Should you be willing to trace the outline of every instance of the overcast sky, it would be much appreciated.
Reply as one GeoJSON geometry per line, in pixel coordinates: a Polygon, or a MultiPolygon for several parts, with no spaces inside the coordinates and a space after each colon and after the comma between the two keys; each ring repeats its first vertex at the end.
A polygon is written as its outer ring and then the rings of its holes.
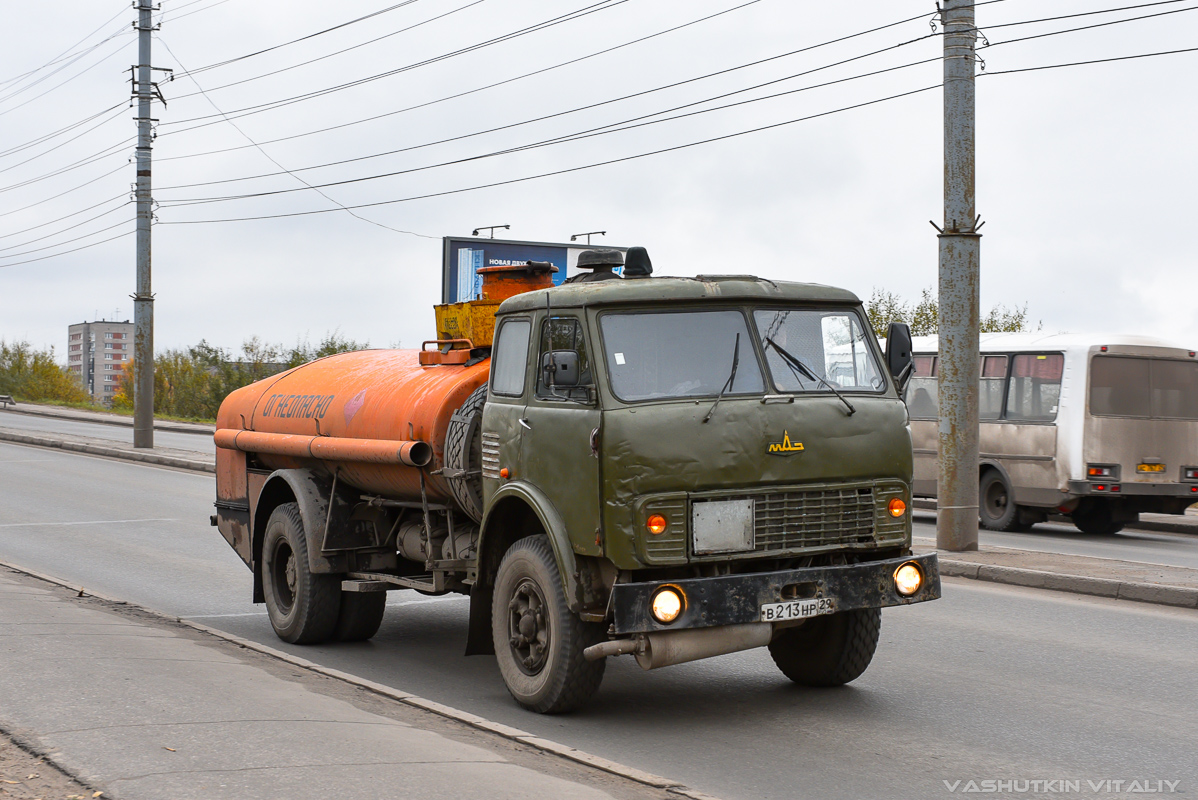
{"type": "MultiPolygon", "coordinates": [[[[164,20],[154,45],[154,65],[198,74],[160,82],[168,107],[156,106],[153,260],[157,349],[208,342],[235,349],[250,335],[285,344],[335,331],[375,346],[415,346],[434,335],[432,306],[440,297],[441,236],[467,235],[478,225],[511,224],[510,238],[560,242],[581,231],[608,230],[608,244],[647,246],[658,274],[733,272],[843,286],[866,298],[878,287],[914,300],[937,280],[937,240],[928,220],[942,217],[942,121],[940,88],[745,135],[560,175],[424,199],[407,199],[610,161],[794,120],[939,84],[942,41],[932,35],[933,2],[864,0],[848,4],[784,0],[414,0],[363,21],[212,69],[199,69],[295,40],[400,2],[162,0],[164,20]],[[437,166],[632,120],[645,122],[779,93],[787,95],[550,146],[437,166]],[[586,8],[594,12],[423,66],[405,68],[586,8]],[[923,14],[900,25],[737,70],[733,68],[923,14]],[[265,105],[397,70],[394,74],[275,108],[265,105]],[[725,11],[719,16],[572,64],[558,65],[725,11]],[[330,209],[327,213],[248,221],[177,224],[330,209]],[[893,71],[798,92],[792,90],[922,61],[893,71]],[[281,191],[264,197],[181,205],[195,199],[281,191]],[[304,186],[400,173],[321,189],[331,200],[304,186]],[[304,168],[401,149],[405,152],[315,169],[304,168]],[[434,144],[548,115],[554,118],[434,144]],[[348,214],[335,205],[379,204],[348,214]]],[[[982,305],[1022,306],[1049,331],[1141,333],[1198,347],[1193,194],[1198,178],[1196,53],[978,78],[977,198],[982,219],[982,305]]],[[[0,158],[0,338],[55,346],[63,358],[67,324],[99,317],[133,318],[134,236],[23,264],[132,230],[133,111],[122,106],[59,136],[0,158]],[[52,177],[43,176],[106,152],[110,154],[52,177]]],[[[136,61],[135,13],[126,0],[63,0],[55,5],[6,3],[0,38],[0,139],[5,153],[128,99],[128,66],[136,61]],[[20,77],[66,53],[82,53],[111,35],[99,48],[20,77]]],[[[1027,25],[1009,24],[1128,5],[1138,1],[992,0],[977,9],[986,73],[1198,46],[1198,11],[1185,2],[1027,25]],[[1163,11],[1169,15],[1007,44],[1003,41],[1163,11]]]]}

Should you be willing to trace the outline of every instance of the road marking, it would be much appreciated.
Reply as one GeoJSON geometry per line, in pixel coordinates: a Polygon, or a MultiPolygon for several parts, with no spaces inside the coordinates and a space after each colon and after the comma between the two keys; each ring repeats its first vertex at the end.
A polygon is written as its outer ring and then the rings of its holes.
{"type": "Polygon", "coordinates": [[[388,604],[388,607],[396,607],[417,604],[421,604],[443,602],[459,600],[466,600],[471,599],[467,596],[456,596],[454,597],[437,597],[419,600],[413,600],[392,604],[388,604]]]}
{"type": "Polygon", "coordinates": [[[0,524],[0,528],[25,527],[66,526],[89,525],[99,525],[133,523],[148,522],[172,522],[181,521],[176,518],[149,518],[145,519],[103,520],[62,522],[40,522],[10,523],[0,524]]]}
{"type": "Polygon", "coordinates": [[[48,463],[53,461],[53,459],[12,459],[10,460],[0,460],[0,464],[19,463],[48,463]]]}
{"type": "Polygon", "coordinates": [[[205,619],[241,617],[267,616],[267,612],[253,612],[237,613],[219,614],[197,615],[185,615],[180,617],[180,619],[205,619]]]}

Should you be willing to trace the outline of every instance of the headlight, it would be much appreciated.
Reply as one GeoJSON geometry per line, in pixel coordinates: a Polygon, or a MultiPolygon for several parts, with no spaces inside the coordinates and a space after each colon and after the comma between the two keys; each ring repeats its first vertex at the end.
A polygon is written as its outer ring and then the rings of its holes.
{"type": "Polygon", "coordinates": [[[651,601],[651,612],[654,618],[661,624],[670,624],[680,615],[684,607],[684,600],[680,591],[672,587],[663,587],[656,592],[651,601]]]}
{"type": "Polygon", "coordinates": [[[907,562],[898,567],[893,576],[897,592],[905,598],[913,595],[921,588],[923,577],[920,568],[914,562],[907,562]]]}

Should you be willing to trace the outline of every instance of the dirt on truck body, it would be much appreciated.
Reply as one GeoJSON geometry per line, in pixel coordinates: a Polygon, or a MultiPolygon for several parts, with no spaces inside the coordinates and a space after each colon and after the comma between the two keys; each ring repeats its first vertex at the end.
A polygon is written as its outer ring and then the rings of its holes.
{"type": "Polygon", "coordinates": [[[651,278],[647,255],[634,247],[622,279],[617,251],[583,252],[584,278],[553,288],[549,265],[532,263],[483,275],[483,299],[437,308],[438,336],[419,351],[364,351],[328,357],[241,389],[226,398],[217,421],[217,512],[212,521],[254,573],[254,601],[266,603],[275,632],[289,642],[353,641],[373,637],[384,615],[386,590],[409,588],[430,594],[461,593],[471,596],[467,654],[494,654],[511,695],[523,706],[539,712],[562,712],[582,705],[598,689],[607,657],[630,654],[647,670],[764,645],[786,677],[803,685],[834,686],[853,680],[868,667],[878,640],[881,609],[939,598],[937,557],[911,553],[912,446],[901,386],[911,372],[910,334],[894,325],[883,354],[856,297],[843,289],[738,276],[651,278]]]}

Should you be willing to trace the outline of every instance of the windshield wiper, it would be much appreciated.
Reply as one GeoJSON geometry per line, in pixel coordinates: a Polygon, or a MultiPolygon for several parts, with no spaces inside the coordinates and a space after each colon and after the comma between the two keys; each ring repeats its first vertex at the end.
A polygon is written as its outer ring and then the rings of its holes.
{"type": "Polygon", "coordinates": [[[848,415],[852,416],[855,412],[854,406],[830,383],[823,378],[817,375],[800,360],[795,356],[787,351],[770,338],[766,336],[765,341],[767,345],[772,346],[791,368],[801,372],[811,380],[817,381],[825,386],[835,394],[844,404],[848,410],[848,415]]]}
{"type": "Polygon", "coordinates": [[[736,334],[734,356],[730,374],[726,382],[719,392],[716,400],[701,422],[707,423],[711,417],[725,393],[731,389],[737,372],[739,361],[739,333],[736,334]]]}

